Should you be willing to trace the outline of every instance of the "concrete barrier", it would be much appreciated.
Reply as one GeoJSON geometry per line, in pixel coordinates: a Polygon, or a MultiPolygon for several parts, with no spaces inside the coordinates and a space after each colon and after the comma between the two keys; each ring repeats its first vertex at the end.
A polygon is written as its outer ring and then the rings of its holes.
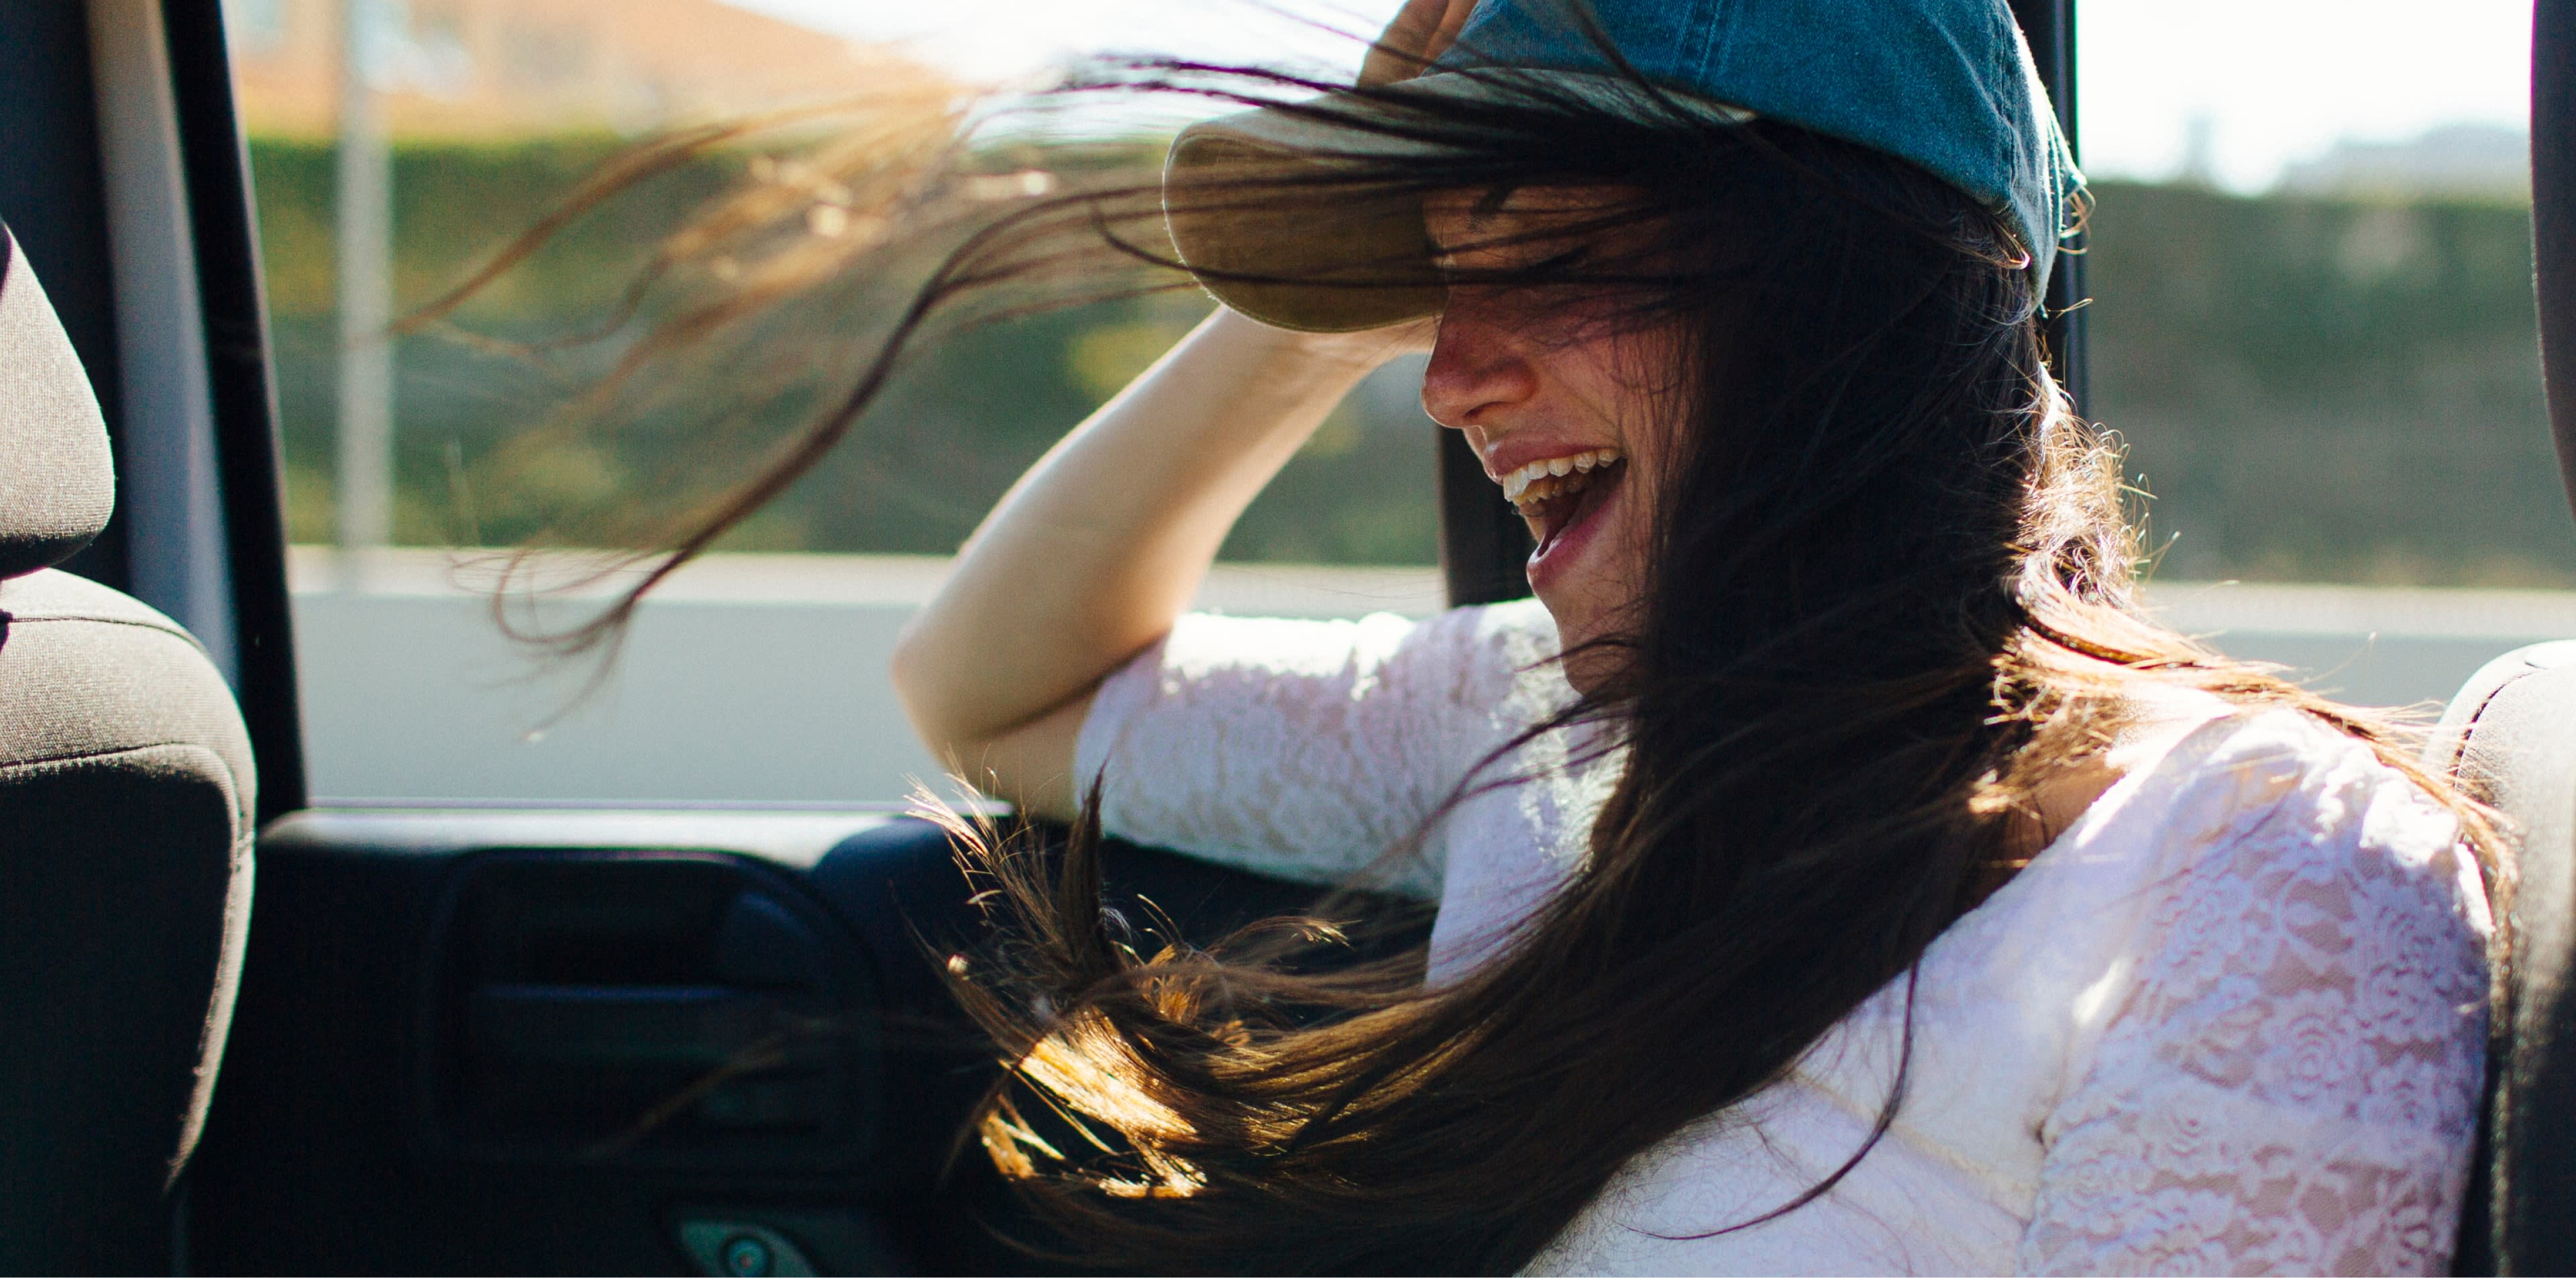
{"type": "MultiPolygon", "coordinates": [[[[902,620],[945,579],[946,559],[896,556],[728,555],[683,570],[645,607],[613,665],[576,659],[551,665],[503,633],[489,607],[495,560],[470,553],[404,549],[347,561],[325,548],[295,548],[291,563],[309,770],[314,795],[335,800],[809,804],[894,803],[938,771],[909,730],[883,674],[902,620]]],[[[2576,636],[2576,593],[2167,582],[2150,593],[2166,620],[2239,656],[2278,663],[2344,700],[2385,705],[2445,700],[2483,661],[2527,642],[2576,636]]],[[[1354,616],[1377,610],[1424,616],[1441,605],[1437,570],[1221,564],[1198,599],[1201,607],[1247,615],[1354,616]]],[[[606,582],[512,619],[559,625],[598,605],[606,582]]]]}

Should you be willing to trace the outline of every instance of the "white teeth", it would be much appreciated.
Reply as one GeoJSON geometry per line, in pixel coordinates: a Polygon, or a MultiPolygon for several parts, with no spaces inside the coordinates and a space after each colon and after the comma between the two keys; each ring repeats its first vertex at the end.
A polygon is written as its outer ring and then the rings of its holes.
{"type": "Polygon", "coordinates": [[[1554,481],[1569,475],[1604,468],[1621,460],[1619,451],[1610,447],[1526,463],[1500,479],[1506,499],[1516,504],[1544,500],[1569,487],[1554,481]]]}

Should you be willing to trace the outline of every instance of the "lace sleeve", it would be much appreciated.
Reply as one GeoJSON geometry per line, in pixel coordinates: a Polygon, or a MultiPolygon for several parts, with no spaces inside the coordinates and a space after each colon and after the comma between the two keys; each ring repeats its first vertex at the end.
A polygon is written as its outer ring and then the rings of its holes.
{"type": "Polygon", "coordinates": [[[2230,740],[2173,823],[2173,870],[2151,888],[2130,973],[2104,982],[2099,1037],[2089,1064],[2041,1129],[2049,1152],[2019,1260],[2024,1272],[2440,1273],[2449,1265],[2483,1073],[2486,915],[2482,891],[2448,814],[2358,746],[2301,717],[2268,714],[2230,740]]]}
{"type": "MultiPolygon", "coordinates": [[[[1528,719],[1530,688],[1560,675],[1528,669],[1553,651],[1555,632],[1535,603],[1453,610],[1421,623],[1386,614],[1353,621],[1302,621],[1193,615],[1102,685],[1082,730],[1076,761],[1080,783],[1103,778],[1103,825],[1115,834],[1282,876],[1321,882],[1343,879],[1415,832],[1472,766],[1528,719]]],[[[1428,897],[1438,894],[1441,876],[1436,843],[1391,886],[1428,897]]]]}

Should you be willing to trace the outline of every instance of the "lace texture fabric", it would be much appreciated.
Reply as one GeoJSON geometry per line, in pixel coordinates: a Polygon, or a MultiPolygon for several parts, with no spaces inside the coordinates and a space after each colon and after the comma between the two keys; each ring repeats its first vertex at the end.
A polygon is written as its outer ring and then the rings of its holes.
{"type": "MultiPolygon", "coordinates": [[[[2289,711],[2247,714],[2195,695],[2117,755],[2126,777],[2026,869],[1926,950],[1912,1008],[1914,1070],[1894,1127],[1833,1193],[1752,1229],[1729,1229],[1793,1198],[1858,1149],[1889,1090],[1907,1011],[1900,982],[1857,1008],[1780,1086],[1679,1133],[1631,1163],[1532,1266],[1544,1272],[2439,1272],[2453,1247],[2484,1065],[2487,914],[2477,877],[2448,814],[2357,742],[2289,711]]],[[[1106,766],[1104,821],[1114,832],[1276,874],[1337,880],[1415,830],[1478,761],[1571,694],[1541,663],[1555,640],[1542,612],[1527,604],[1458,610],[1427,622],[1321,623],[1195,618],[1102,687],[1077,755],[1085,775],[1106,766]]],[[[1431,979],[1479,961],[1482,946],[1561,880],[1616,769],[1616,758],[1460,803],[1405,870],[1404,885],[1440,900],[1431,979]]],[[[1540,739],[1512,756],[1508,771],[1546,773],[1569,758],[1567,743],[1540,739]]]]}
{"type": "Polygon", "coordinates": [[[2452,1253],[2484,1069],[2487,919],[2481,887],[2447,816],[2359,748],[2310,723],[2249,728],[2209,762],[2192,798],[2171,808],[2159,840],[2197,856],[2149,904],[2137,970],[2095,1051],[2091,1071],[2046,1123],[2047,1163],[2018,1264],[2030,1272],[2298,1273],[2443,1273],[2452,1253]]]}
{"type": "MultiPolygon", "coordinates": [[[[1412,839],[1488,755],[1573,698],[1572,690],[1546,661],[1555,650],[1556,634],[1543,608],[1528,602],[1455,610],[1420,623],[1386,613],[1353,621],[1309,621],[1194,615],[1104,683],[1080,735],[1075,766],[1081,782],[1103,779],[1103,824],[1120,835],[1291,879],[1336,883],[1412,839]]],[[[1564,743],[1543,741],[1498,762],[1477,781],[1546,773],[1544,783],[1476,796],[1435,829],[1416,855],[1395,866],[1391,886],[1426,897],[1441,894],[1450,847],[1465,830],[1522,848],[1559,845],[1564,831],[1590,819],[1563,801],[1564,743]]]]}

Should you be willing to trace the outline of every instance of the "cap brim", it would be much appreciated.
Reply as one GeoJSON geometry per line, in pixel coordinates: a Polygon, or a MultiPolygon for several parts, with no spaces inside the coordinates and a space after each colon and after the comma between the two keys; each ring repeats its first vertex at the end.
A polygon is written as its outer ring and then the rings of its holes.
{"type": "Polygon", "coordinates": [[[1389,162],[1438,159],[1452,148],[1423,135],[1443,102],[1486,103],[1571,97],[1640,114],[1677,105],[1707,122],[1738,125],[1754,117],[1740,108],[1643,89],[1632,82],[1592,73],[1514,69],[1436,72],[1376,94],[1334,93],[1286,108],[1263,108],[1192,124],[1175,137],[1165,169],[1165,217],[1176,255],[1207,291],[1228,307],[1277,328],[1348,333],[1436,315],[1446,302],[1417,186],[1380,177],[1389,162]]]}

